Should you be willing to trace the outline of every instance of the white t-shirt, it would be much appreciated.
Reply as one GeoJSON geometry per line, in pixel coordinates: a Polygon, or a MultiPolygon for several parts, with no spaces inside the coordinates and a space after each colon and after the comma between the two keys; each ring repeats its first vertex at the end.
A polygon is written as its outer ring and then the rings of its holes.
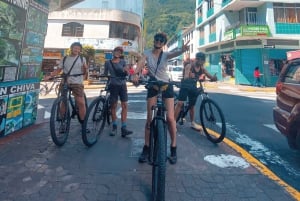
{"type": "MultiPolygon", "coordinates": [[[[86,60],[85,57],[81,56],[79,56],[72,69],[68,78],[68,83],[71,84],[82,84],[83,82],[83,75],[77,76],[73,76],[71,75],[82,74],[84,73],[84,69],[83,65],[86,64],[86,60]],[[82,57],[82,61],[81,59],[80,57],[82,57]]],[[[59,65],[59,68],[63,69],[63,71],[66,75],[68,73],[72,66],[77,56],[66,56],[66,57],[63,68],[63,57],[59,65]]]]}

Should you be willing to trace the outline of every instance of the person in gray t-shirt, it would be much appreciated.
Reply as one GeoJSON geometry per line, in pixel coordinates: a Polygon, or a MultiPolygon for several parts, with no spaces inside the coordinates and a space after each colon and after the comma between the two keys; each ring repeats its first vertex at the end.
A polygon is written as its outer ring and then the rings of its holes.
{"type": "MultiPolygon", "coordinates": [[[[167,73],[167,64],[168,60],[174,57],[177,57],[188,49],[187,43],[182,45],[182,46],[179,50],[172,52],[163,52],[163,47],[167,41],[167,35],[164,33],[158,33],[154,36],[153,47],[151,50],[146,50],[143,55],[139,60],[135,71],[136,73],[135,75],[139,74],[147,61],[148,73],[151,79],[155,79],[166,82],[169,82],[169,77],[167,73]],[[160,61],[158,65],[158,63],[160,57],[160,61]]],[[[166,90],[162,93],[165,103],[167,114],[167,122],[171,140],[171,144],[170,148],[171,150],[171,154],[169,157],[169,162],[174,165],[177,161],[176,144],[176,122],[174,116],[174,96],[173,85],[169,84],[166,90]]],[[[152,112],[151,108],[157,101],[157,97],[158,91],[153,88],[149,88],[147,94],[147,118],[145,128],[145,144],[142,153],[139,158],[139,162],[142,163],[146,162],[149,154],[149,147],[150,125],[152,117],[152,112]]],[[[134,84],[138,82],[138,76],[134,76],[133,80],[134,84]]]]}
{"type": "Polygon", "coordinates": [[[110,133],[111,136],[115,136],[117,133],[117,116],[116,114],[118,99],[120,96],[122,112],[121,113],[121,136],[124,137],[133,133],[133,132],[127,129],[126,120],[127,122],[128,98],[127,88],[126,81],[126,77],[129,73],[129,69],[126,65],[125,59],[122,59],[123,49],[122,47],[116,47],[113,51],[113,59],[105,61],[105,65],[104,75],[110,74],[109,86],[110,92],[111,109],[112,117],[112,129],[110,133]]]}

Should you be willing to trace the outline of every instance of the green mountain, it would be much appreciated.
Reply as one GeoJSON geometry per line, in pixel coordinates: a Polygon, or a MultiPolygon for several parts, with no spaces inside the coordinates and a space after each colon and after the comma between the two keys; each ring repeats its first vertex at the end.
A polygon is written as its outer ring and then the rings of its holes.
{"type": "Polygon", "coordinates": [[[164,32],[168,34],[168,38],[170,38],[176,34],[180,30],[184,27],[191,25],[194,21],[195,15],[195,8],[196,0],[144,0],[145,11],[144,12],[144,34],[146,42],[146,48],[149,48],[153,46],[153,38],[154,34],[160,31],[164,32]]]}

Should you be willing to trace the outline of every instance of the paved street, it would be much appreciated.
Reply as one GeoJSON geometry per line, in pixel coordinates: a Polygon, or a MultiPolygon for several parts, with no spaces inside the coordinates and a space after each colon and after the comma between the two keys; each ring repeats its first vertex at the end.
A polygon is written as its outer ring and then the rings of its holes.
{"type": "MultiPolygon", "coordinates": [[[[126,139],[119,136],[109,137],[107,128],[97,144],[91,148],[85,147],[81,141],[80,128],[77,122],[73,120],[71,133],[67,142],[63,147],[59,148],[54,145],[50,137],[49,124],[45,123],[29,127],[6,138],[0,140],[1,161],[0,166],[0,200],[11,201],[21,201],[25,200],[36,201],[127,201],[150,201],[151,189],[151,167],[146,164],[138,164],[137,157],[143,144],[143,138],[142,127],[144,120],[130,121],[128,126],[134,130],[134,134],[126,139]]],[[[226,200],[230,201],[237,200],[277,200],[283,201],[294,200],[283,187],[261,174],[258,170],[242,159],[238,153],[224,143],[213,145],[202,135],[187,127],[179,128],[178,137],[178,164],[167,166],[166,191],[166,200],[175,201],[226,200]],[[222,159],[230,157],[233,164],[240,164],[239,167],[228,164],[222,164],[222,159]]]]}

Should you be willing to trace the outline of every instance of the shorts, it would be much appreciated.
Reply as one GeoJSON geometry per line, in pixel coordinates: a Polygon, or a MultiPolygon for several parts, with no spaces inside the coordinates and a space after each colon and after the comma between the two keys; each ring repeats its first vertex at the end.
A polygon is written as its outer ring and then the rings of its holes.
{"type": "MultiPolygon", "coordinates": [[[[162,97],[165,98],[174,98],[174,92],[173,85],[169,84],[166,90],[162,92],[162,97]]],[[[147,94],[147,98],[151,98],[158,95],[158,90],[157,90],[152,87],[148,89],[147,94]]]]}
{"type": "Polygon", "coordinates": [[[178,100],[181,101],[186,101],[188,96],[189,105],[191,106],[194,106],[197,100],[198,96],[198,92],[196,87],[192,87],[190,88],[180,88],[179,94],[178,96],[178,100]]]}
{"type": "Polygon", "coordinates": [[[114,103],[118,101],[118,97],[120,97],[121,102],[127,102],[128,100],[127,86],[126,84],[118,85],[114,85],[110,84],[109,88],[110,92],[110,97],[111,103],[114,103]]]}
{"type": "Polygon", "coordinates": [[[72,93],[72,95],[74,95],[76,97],[84,97],[84,85],[82,84],[70,84],[68,85],[72,93]]]}

